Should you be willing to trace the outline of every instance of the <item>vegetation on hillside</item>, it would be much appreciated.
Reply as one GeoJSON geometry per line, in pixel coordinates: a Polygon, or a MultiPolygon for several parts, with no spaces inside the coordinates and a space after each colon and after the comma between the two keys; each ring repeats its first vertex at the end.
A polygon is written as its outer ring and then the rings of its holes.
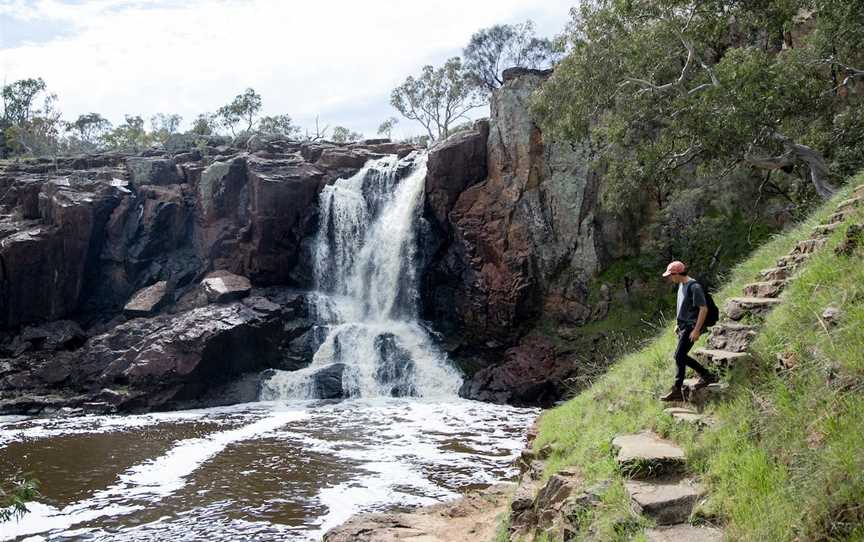
{"type": "MultiPolygon", "coordinates": [[[[696,513],[704,520],[724,524],[729,539],[749,541],[864,540],[864,456],[861,452],[864,429],[864,368],[861,356],[864,332],[864,236],[859,235],[859,248],[850,255],[836,255],[833,249],[846,235],[849,224],[864,221],[864,210],[860,209],[831,237],[827,247],[816,253],[791,282],[783,295],[784,303],[767,317],[753,349],[755,361],[729,373],[730,391],[726,401],[709,405],[706,410],[718,423],[700,433],[694,427],[675,425],[656,397],[669,386],[675,372],[672,357],[675,340],[671,327],[645,348],[619,360],[604,377],[569,402],[543,415],[535,448],[551,445],[553,452],[547,464],[547,477],[565,466],[577,468],[588,483],[612,480],[601,505],[579,519],[583,534],[593,533],[594,540],[629,540],[639,536],[647,521],[630,510],[610,444],[614,436],[650,428],[682,444],[688,454],[688,467],[708,484],[709,501],[696,513]],[[834,327],[821,316],[827,306],[839,310],[839,321],[834,327]],[[785,369],[777,370],[778,354],[786,361],[785,369]]],[[[809,237],[812,227],[826,222],[838,202],[850,193],[849,187],[792,230],[771,240],[733,270],[717,299],[739,295],[744,284],[754,281],[761,269],[769,268],[798,241],[809,237]]],[[[864,173],[850,184],[864,184],[864,173]]]]}

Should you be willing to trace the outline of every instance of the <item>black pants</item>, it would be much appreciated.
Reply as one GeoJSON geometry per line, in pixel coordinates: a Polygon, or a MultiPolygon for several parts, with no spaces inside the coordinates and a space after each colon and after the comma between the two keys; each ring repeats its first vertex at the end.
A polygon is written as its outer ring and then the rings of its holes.
{"type": "Polygon", "coordinates": [[[677,368],[675,386],[681,387],[685,376],[686,367],[688,366],[695,370],[701,377],[708,377],[712,374],[688,354],[693,345],[689,337],[694,327],[686,326],[680,329],[677,345],[674,356],[677,368]]]}

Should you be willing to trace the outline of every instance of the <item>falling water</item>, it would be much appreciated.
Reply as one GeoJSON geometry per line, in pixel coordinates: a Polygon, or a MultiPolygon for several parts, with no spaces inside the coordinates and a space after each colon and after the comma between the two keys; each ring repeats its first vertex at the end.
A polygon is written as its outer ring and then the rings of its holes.
{"type": "Polygon", "coordinates": [[[318,292],[313,298],[316,315],[327,334],[308,368],[294,372],[278,371],[264,384],[261,397],[266,400],[341,396],[356,397],[394,396],[455,396],[461,379],[417,319],[417,248],[416,229],[423,200],[427,157],[420,153],[401,160],[392,156],[370,161],[355,175],[324,188],[320,196],[320,222],[315,244],[315,275],[318,292]],[[340,393],[334,394],[332,388],[340,382],[340,393]]]}

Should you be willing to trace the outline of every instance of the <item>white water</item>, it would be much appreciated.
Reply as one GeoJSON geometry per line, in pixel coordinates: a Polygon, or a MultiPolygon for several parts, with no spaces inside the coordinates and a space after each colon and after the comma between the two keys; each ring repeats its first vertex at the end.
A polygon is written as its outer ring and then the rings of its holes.
{"type": "Polygon", "coordinates": [[[355,175],[326,187],[321,194],[319,232],[316,238],[314,269],[318,294],[314,299],[318,319],[327,329],[327,336],[307,369],[291,372],[279,371],[263,385],[261,397],[266,400],[318,398],[320,392],[315,375],[322,371],[332,371],[342,364],[342,394],[351,397],[408,396],[437,397],[455,397],[462,380],[418,321],[417,264],[416,260],[417,242],[416,231],[423,202],[426,171],[426,155],[406,157],[413,165],[391,156],[371,161],[355,175]],[[399,179],[399,172],[409,165],[413,168],[406,177],[399,179]]]}

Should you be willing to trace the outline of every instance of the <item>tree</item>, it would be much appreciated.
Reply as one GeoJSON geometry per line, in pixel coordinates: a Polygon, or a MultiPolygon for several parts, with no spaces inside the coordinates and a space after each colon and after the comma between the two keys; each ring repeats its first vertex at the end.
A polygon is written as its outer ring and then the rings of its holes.
{"type": "Polygon", "coordinates": [[[246,127],[243,131],[247,132],[251,131],[254,125],[256,117],[262,106],[262,100],[260,95],[256,93],[254,89],[249,88],[242,94],[237,95],[231,103],[221,107],[217,111],[217,116],[223,126],[229,129],[233,136],[237,135],[236,129],[241,123],[246,122],[246,127]]]}
{"type": "Polygon", "coordinates": [[[42,78],[29,78],[16,81],[8,85],[2,87],[3,118],[17,126],[22,126],[26,124],[34,114],[33,108],[35,99],[40,93],[46,92],[47,86],[42,78]]]}
{"type": "Polygon", "coordinates": [[[430,65],[423,66],[420,77],[409,76],[404,83],[393,90],[391,94],[391,103],[404,117],[419,122],[426,130],[431,140],[447,138],[451,124],[460,119],[467,119],[466,113],[471,110],[484,104],[486,99],[476,86],[472,84],[458,57],[453,57],[446,61],[444,65],[436,69],[430,65]]]}
{"type": "Polygon", "coordinates": [[[98,148],[104,136],[111,130],[112,126],[111,122],[104,118],[99,113],[91,112],[91,113],[80,115],[76,121],[70,123],[66,123],[66,131],[73,135],[69,144],[70,148],[77,150],[90,151],[98,148]]]}
{"type": "Polygon", "coordinates": [[[294,125],[291,116],[286,114],[271,116],[264,116],[259,121],[257,130],[260,134],[279,136],[289,138],[298,136],[300,132],[300,127],[294,125]]]}
{"type": "Polygon", "coordinates": [[[347,143],[361,140],[363,137],[362,133],[352,131],[345,127],[341,126],[337,126],[333,128],[331,139],[332,141],[338,143],[347,143]]]}
{"type": "Polygon", "coordinates": [[[46,83],[40,78],[30,78],[17,81],[3,86],[1,92],[3,107],[4,145],[11,147],[13,151],[35,154],[48,154],[56,151],[58,147],[58,138],[63,125],[60,114],[56,108],[57,94],[48,93],[46,83]],[[41,107],[37,107],[37,99],[42,95],[41,107]]]}
{"type": "Polygon", "coordinates": [[[472,82],[490,92],[503,84],[503,69],[514,67],[531,68],[535,69],[549,67],[553,60],[552,43],[548,40],[535,37],[533,22],[529,20],[524,23],[512,25],[495,25],[474,33],[463,52],[465,69],[472,82]]]}
{"type": "Polygon", "coordinates": [[[315,121],[315,128],[313,133],[307,128],[305,132],[305,139],[308,141],[317,141],[325,138],[327,133],[329,129],[329,125],[324,125],[322,128],[319,123],[319,118],[316,114],[315,121]]]}
{"type": "Polygon", "coordinates": [[[681,178],[695,173],[721,175],[735,168],[802,170],[820,197],[828,197],[834,191],[828,183],[828,166],[821,150],[807,143],[814,127],[831,123],[839,103],[831,96],[832,81],[829,72],[815,62],[807,40],[791,48],[786,42],[795,17],[811,2],[804,0],[789,0],[782,2],[740,2],[736,0],[686,0],[617,2],[602,0],[574,8],[570,36],[570,51],[536,97],[535,110],[544,128],[574,140],[590,137],[604,147],[609,181],[619,183],[619,189],[607,191],[627,200],[633,188],[650,188],[660,203],[681,178]]]}
{"type": "Polygon", "coordinates": [[[207,112],[198,115],[192,124],[189,133],[196,135],[213,135],[218,131],[219,121],[216,114],[207,112]]]}
{"type": "Polygon", "coordinates": [[[135,116],[125,115],[125,123],[116,127],[104,136],[105,141],[108,147],[117,150],[140,152],[149,146],[152,142],[152,136],[146,132],[144,125],[144,121],[141,116],[135,116]]]}
{"type": "Polygon", "coordinates": [[[389,139],[392,138],[392,132],[395,126],[399,121],[399,119],[391,116],[380,124],[377,130],[377,134],[385,136],[389,139]]]}

